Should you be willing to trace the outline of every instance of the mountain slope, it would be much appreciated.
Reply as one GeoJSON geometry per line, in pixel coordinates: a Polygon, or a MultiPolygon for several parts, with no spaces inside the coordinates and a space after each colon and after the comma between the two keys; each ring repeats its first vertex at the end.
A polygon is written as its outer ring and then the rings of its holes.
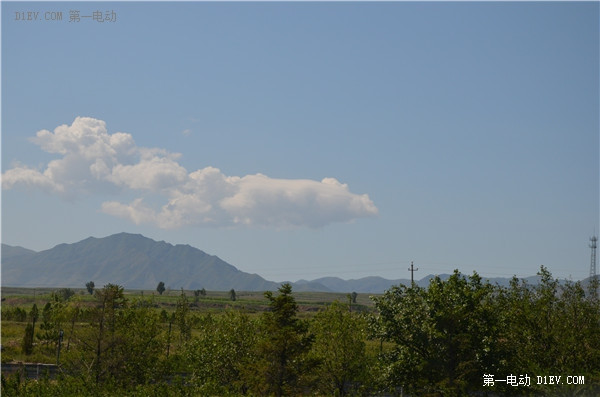
{"type": "MultiPolygon", "coordinates": [[[[83,288],[86,282],[91,280],[99,287],[111,282],[132,289],[154,289],[161,280],[166,286],[175,289],[183,288],[189,290],[204,288],[208,290],[228,290],[232,288],[241,291],[275,291],[282,284],[266,280],[258,275],[243,272],[219,258],[187,245],[173,245],[162,241],[158,242],[138,234],[121,233],[102,238],[91,237],[73,244],[61,244],[51,249],[38,252],[2,244],[2,285],[20,287],[72,287],[83,288]]],[[[379,277],[367,277],[359,279],[344,280],[336,277],[324,277],[312,281],[300,280],[292,284],[294,291],[311,291],[348,293],[352,292],[377,294],[382,293],[394,285],[410,285],[410,279],[389,280],[379,277]]],[[[430,279],[436,276],[430,274],[414,282],[421,287],[428,287],[430,279]]],[[[510,278],[490,278],[490,283],[508,286],[510,278]]],[[[524,278],[529,284],[538,284],[540,276],[524,278]]],[[[450,274],[439,274],[441,280],[446,280],[450,274]]]]}
{"type": "Polygon", "coordinates": [[[2,243],[1,246],[1,252],[2,258],[12,258],[20,256],[34,255],[37,252],[18,246],[12,246],[2,243]]]}
{"type": "Polygon", "coordinates": [[[91,237],[73,244],[61,244],[51,249],[35,253],[23,253],[23,255],[12,255],[15,247],[8,247],[6,256],[3,245],[2,266],[2,286],[22,286],[83,287],[86,282],[92,280],[97,286],[113,283],[134,289],[154,289],[159,281],[164,281],[167,286],[172,288],[220,290],[274,290],[280,287],[278,283],[268,281],[257,275],[243,272],[219,258],[187,245],[173,245],[163,241],[157,242],[144,236],[125,233],[121,233],[103,238],[91,237]]]}

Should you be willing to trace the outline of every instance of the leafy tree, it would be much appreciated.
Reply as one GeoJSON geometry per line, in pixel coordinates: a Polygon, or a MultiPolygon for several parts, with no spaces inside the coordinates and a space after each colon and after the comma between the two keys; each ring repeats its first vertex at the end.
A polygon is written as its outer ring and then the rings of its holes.
{"type": "Polygon", "coordinates": [[[315,337],[310,354],[320,364],[316,370],[316,376],[318,380],[318,390],[324,394],[329,395],[345,396],[358,390],[359,386],[368,383],[368,376],[367,360],[365,348],[366,330],[366,322],[364,318],[349,312],[347,305],[343,305],[338,302],[335,302],[325,310],[318,313],[311,322],[310,328],[315,337]]]}
{"type": "Polygon", "coordinates": [[[100,290],[95,290],[96,306],[90,311],[91,325],[82,330],[83,333],[78,336],[81,346],[79,354],[73,368],[75,372],[79,367],[88,371],[85,375],[90,376],[96,385],[112,378],[122,370],[122,359],[114,353],[121,339],[118,330],[118,312],[126,307],[127,301],[124,295],[123,287],[112,284],[107,284],[100,290]]]}
{"type": "Polygon", "coordinates": [[[23,322],[27,321],[27,310],[17,307],[12,307],[6,308],[2,307],[2,319],[6,321],[10,321],[23,322]]]}
{"type": "Polygon", "coordinates": [[[51,320],[52,312],[52,308],[53,306],[51,302],[47,302],[44,306],[44,307],[42,311],[42,321],[47,322],[51,320]]]}
{"type": "Polygon", "coordinates": [[[174,312],[169,316],[168,317],[168,325],[167,344],[167,350],[166,354],[167,360],[169,357],[171,344],[172,326],[175,321],[175,312],[174,312]]]}
{"type": "Polygon", "coordinates": [[[79,320],[80,315],[82,311],[79,305],[79,301],[75,304],[71,304],[66,308],[65,313],[65,317],[66,321],[70,322],[70,329],[68,332],[66,347],[67,352],[70,348],[71,342],[73,338],[75,329],[76,322],[79,320]]]}
{"type": "MultiPolygon", "coordinates": [[[[96,303],[85,316],[91,320],[88,325],[75,327],[73,337],[73,349],[64,353],[63,365],[65,373],[78,379],[82,379],[87,386],[80,393],[90,395],[135,395],[126,392],[131,389],[136,389],[141,385],[159,382],[164,378],[164,368],[161,360],[165,350],[164,335],[160,321],[160,312],[153,307],[150,302],[141,300],[130,302],[126,299],[121,286],[110,284],[95,292],[96,303]],[[93,387],[102,393],[90,393],[89,387],[93,387]]],[[[78,313],[82,312],[76,307],[78,313]]]]}
{"type": "Polygon", "coordinates": [[[410,393],[439,392],[450,395],[457,395],[480,389],[482,373],[502,374],[503,351],[494,303],[495,289],[488,283],[482,283],[480,277],[475,273],[467,279],[456,271],[446,282],[437,277],[432,279],[427,289],[418,287],[394,286],[383,295],[374,299],[379,313],[371,325],[373,335],[395,343],[395,349],[381,355],[385,383],[390,390],[400,385],[410,393]]]}
{"type": "Polygon", "coordinates": [[[75,293],[72,289],[68,288],[61,288],[53,293],[54,297],[54,299],[59,300],[65,302],[69,300],[75,293]]]}
{"type": "Polygon", "coordinates": [[[144,385],[162,379],[164,368],[160,365],[165,345],[164,336],[160,322],[160,314],[148,305],[135,306],[131,305],[120,310],[117,317],[117,330],[118,338],[111,354],[119,358],[120,366],[115,368],[115,372],[111,375],[117,382],[124,385],[144,385]]]}
{"type": "Polygon", "coordinates": [[[181,294],[177,301],[176,309],[174,314],[175,322],[176,323],[180,333],[180,345],[185,341],[189,339],[191,334],[191,325],[188,319],[189,307],[189,303],[187,297],[184,292],[182,287],[181,294]]]}
{"type": "Polygon", "coordinates": [[[64,319],[64,311],[66,303],[62,299],[64,295],[58,294],[52,294],[52,302],[47,302],[42,311],[42,322],[40,325],[40,331],[36,335],[37,339],[41,342],[42,346],[45,347],[48,352],[54,351],[58,342],[59,335],[64,319]]]}
{"type": "MultiPolygon", "coordinates": [[[[586,292],[580,283],[567,282],[561,285],[543,265],[538,273],[541,278],[539,284],[532,286],[515,278],[511,281],[510,286],[502,291],[498,298],[502,309],[499,313],[504,331],[504,339],[510,340],[510,354],[511,366],[521,368],[522,372],[537,373],[577,373],[586,376],[586,384],[591,385],[600,381],[600,319],[600,305],[597,300],[586,296],[586,292]]],[[[535,385],[531,388],[543,393],[554,393],[558,391],[557,386],[535,385]]]]}
{"type": "Polygon", "coordinates": [[[32,321],[32,333],[34,333],[35,329],[35,325],[39,317],[39,311],[37,306],[38,305],[34,303],[30,312],[30,316],[32,321]]]}
{"type": "Polygon", "coordinates": [[[202,297],[206,296],[206,291],[203,287],[202,289],[196,290],[194,292],[195,299],[194,300],[197,305],[198,302],[201,295],[202,297]]]}
{"type": "Polygon", "coordinates": [[[585,291],[580,282],[568,282],[561,285],[556,310],[557,321],[556,330],[559,336],[557,354],[554,361],[555,368],[562,373],[580,373],[585,374],[600,381],[600,302],[596,299],[586,299],[585,291]]]}
{"type": "Polygon", "coordinates": [[[160,313],[160,321],[163,323],[167,323],[169,321],[169,317],[167,311],[164,309],[162,309],[160,313]]]}
{"type": "Polygon", "coordinates": [[[94,290],[95,286],[94,282],[92,281],[90,281],[85,284],[85,285],[90,295],[93,295],[94,290]]]}
{"type": "Polygon", "coordinates": [[[302,388],[302,375],[310,370],[311,364],[306,355],[312,343],[312,338],[308,333],[308,327],[307,323],[297,318],[298,307],[292,294],[292,288],[290,284],[286,283],[279,288],[279,295],[275,296],[269,291],[264,294],[268,300],[270,311],[263,313],[262,318],[260,337],[256,345],[256,363],[245,373],[251,385],[251,391],[259,395],[292,395],[299,392],[302,388]]]}
{"type": "Polygon", "coordinates": [[[191,372],[193,381],[199,388],[198,393],[202,395],[237,395],[246,394],[248,390],[248,385],[243,375],[246,368],[254,365],[253,350],[257,336],[257,323],[247,315],[232,310],[226,312],[222,315],[207,315],[199,322],[197,335],[185,346],[184,352],[187,365],[186,370],[191,372]]]}
{"type": "Polygon", "coordinates": [[[34,330],[32,325],[31,323],[27,323],[25,330],[25,334],[21,344],[22,350],[24,354],[29,355],[32,353],[33,349],[34,330]]]}
{"type": "Polygon", "coordinates": [[[158,284],[156,289],[159,294],[162,295],[166,288],[165,289],[165,285],[163,281],[160,281],[158,284]]]}
{"type": "Polygon", "coordinates": [[[229,292],[229,294],[230,300],[235,301],[236,299],[236,293],[234,289],[232,288],[229,292]]]}

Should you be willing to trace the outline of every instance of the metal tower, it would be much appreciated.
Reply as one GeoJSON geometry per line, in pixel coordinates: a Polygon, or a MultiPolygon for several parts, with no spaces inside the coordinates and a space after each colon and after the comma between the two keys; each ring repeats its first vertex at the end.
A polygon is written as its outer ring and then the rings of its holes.
{"type": "Polygon", "coordinates": [[[591,249],[591,255],[590,274],[590,278],[594,278],[597,274],[596,259],[596,253],[597,243],[598,237],[594,236],[590,238],[591,243],[589,246],[591,249]]]}

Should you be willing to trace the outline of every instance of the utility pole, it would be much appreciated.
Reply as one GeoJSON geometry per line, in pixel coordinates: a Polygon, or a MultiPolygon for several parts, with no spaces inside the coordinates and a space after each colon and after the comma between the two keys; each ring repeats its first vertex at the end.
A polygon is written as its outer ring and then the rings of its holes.
{"type": "Polygon", "coordinates": [[[590,278],[594,278],[597,274],[596,259],[596,255],[597,243],[598,237],[594,236],[590,238],[591,243],[589,246],[591,249],[591,255],[590,274],[590,278]]]}
{"type": "Polygon", "coordinates": [[[411,260],[411,267],[408,269],[411,273],[411,287],[415,286],[414,285],[414,271],[418,271],[419,270],[418,268],[414,268],[413,263],[411,260]]]}

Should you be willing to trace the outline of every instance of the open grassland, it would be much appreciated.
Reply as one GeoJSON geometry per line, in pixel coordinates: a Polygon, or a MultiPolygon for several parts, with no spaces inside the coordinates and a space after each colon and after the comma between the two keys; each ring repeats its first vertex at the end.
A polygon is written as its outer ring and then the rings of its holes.
{"type": "MultiPolygon", "coordinates": [[[[2,317],[0,322],[2,351],[2,363],[11,361],[51,363],[56,363],[56,354],[53,347],[44,346],[38,341],[34,342],[34,353],[30,355],[23,355],[21,345],[27,323],[32,321],[30,313],[34,303],[41,313],[45,305],[52,300],[52,294],[60,290],[59,288],[37,288],[3,287],[0,289],[2,301],[2,317]],[[15,316],[15,309],[19,310],[15,316]]],[[[229,291],[207,291],[205,296],[195,296],[193,291],[183,291],[189,302],[190,315],[199,319],[206,315],[220,315],[232,309],[255,317],[269,308],[269,302],[262,291],[236,291],[236,299],[232,300],[229,291]]],[[[141,301],[149,302],[156,311],[163,312],[164,321],[161,325],[166,332],[169,326],[168,316],[175,312],[182,290],[167,289],[162,295],[153,290],[125,290],[124,295],[131,302],[141,301]]],[[[298,305],[298,318],[311,319],[317,313],[336,301],[344,303],[349,303],[349,294],[321,292],[294,292],[294,296],[298,305]]],[[[75,294],[68,300],[83,308],[91,308],[98,304],[96,298],[84,288],[80,289],[71,289],[75,294]]],[[[358,294],[352,306],[352,311],[365,312],[374,311],[374,305],[368,294],[358,294]]],[[[78,321],[72,325],[79,328],[87,325],[88,321],[78,321]]],[[[40,319],[35,331],[39,332],[40,319]]],[[[379,348],[372,345],[371,349],[379,348]]]]}
{"type": "MultiPolygon", "coordinates": [[[[207,291],[205,296],[200,296],[196,299],[194,291],[184,290],[184,294],[189,298],[192,311],[207,312],[219,311],[231,307],[239,308],[249,312],[264,311],[269,303],[262,291],[236,291],[236,301],[231,300],[229,291],[207,291]]],[[[39,307],[51,300],[52,294],[60,288],[37,288],[1,287],[0,292],[2,299],[2,307],[18,307],[29,311],[34,303],[39,307]]],[[[350,302],[348,294],[328,292],[294,292],[293,295],[299,306],[299,311],[315,312],[336,301],[346,303],[350,302]]],[[[129,300],[142,299],[150,299],[157,307],[168,309],[175,307],[182,290],[168,289],[161,295],[156,290],[125,290],[125,295],[129,300]]],[[[369,294],[357,294],[356,302],[351,305],[359,311],[371,310],[374,306],[369,294]]],[[[85,289],[71,288],[77,300],[83,302],[94,302],[94,297],[85,289]]]]}

